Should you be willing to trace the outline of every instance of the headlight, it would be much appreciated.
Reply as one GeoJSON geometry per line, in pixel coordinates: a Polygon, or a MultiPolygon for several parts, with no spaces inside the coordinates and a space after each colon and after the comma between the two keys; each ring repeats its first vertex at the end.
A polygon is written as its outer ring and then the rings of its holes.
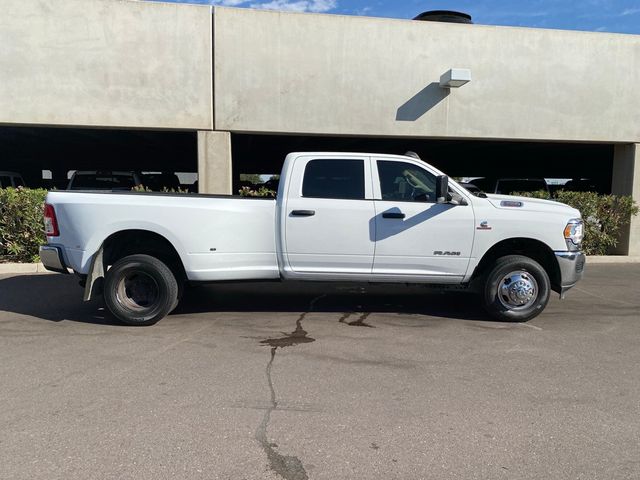
{"type": "Polygon", "coordinates": [[[569,251],[574,251],[579,250],[584,236],[584,225],[582,219],[571,219],[567,224],[564,230],[564,237],[569,251]]]}

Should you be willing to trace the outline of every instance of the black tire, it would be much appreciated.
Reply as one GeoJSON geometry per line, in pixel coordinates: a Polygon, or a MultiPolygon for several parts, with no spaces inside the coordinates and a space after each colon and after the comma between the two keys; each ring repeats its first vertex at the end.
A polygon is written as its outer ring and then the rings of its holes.
{"type": "Polygon", "coordinates": [[[185,285],[185,281],[178,281],[176,278],[177,284],[177,294],[176,299],[169,312],[170,313],[174,311],[177,307],[181,301],[184,294],[185,285]]]}
{"type": "Polygon", "coordinates": [[[138,254],[125,257],[115,262],[105,275],[104,294],[105,303],[110,312],[117,318],[128,325],[137,326],[145,326],[154,324],[166,316],[178,304],[178,285],[175,277],[171,270],[161,261],[154,257],[147,255],[138,254]]]}
{"type": "Polygon", "coordinates": [[[519,255],[509,255],[498,259],[493,268],[486,274],[482,293],[484,309],[496,320],[514,322],[521,322],[529,320],[540,314],[548,304],[550,293],[550,281],[547,273],[541,265],[531,258],[519,255]]]}

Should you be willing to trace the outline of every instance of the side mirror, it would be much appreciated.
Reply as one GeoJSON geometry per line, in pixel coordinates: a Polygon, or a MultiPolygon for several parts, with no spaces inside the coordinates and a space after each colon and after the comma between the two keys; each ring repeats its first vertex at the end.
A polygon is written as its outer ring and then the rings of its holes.
{"type": "Polygon", "coordinates": [[[440,204],[448,202],[448,176],[444,175],[436,176],[436,203],[440,204]]]}

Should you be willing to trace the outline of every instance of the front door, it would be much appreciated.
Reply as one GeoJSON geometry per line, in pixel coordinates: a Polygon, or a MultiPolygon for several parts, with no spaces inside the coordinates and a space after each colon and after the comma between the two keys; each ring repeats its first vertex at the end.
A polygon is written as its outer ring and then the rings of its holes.
{"type": "Polygon", "coordinates": [[[290,269],[294,272],[308,273],[371,274],[375,242],[374,233],[374,222],[375,212],[371,185],[370,161],[368,157],[345,156],[337,158],[298,157],[294,165],[284,213],[286,254],[290,269]]]}
{"type": "Polygon", "coordinates": [[[474,234],[474,215],[471,205],[437,204],[435,196],[436,175],[425,168],[418,161],[414,163],[400,160],[375,160],[373,167],[374,178],[379,181],[379,191],[375,191],[376,229],[376,248],[373,272],[377,274],[441,277],[444,282],[449,276],[452,281],[465,275],[470,258],[474,234]]]}

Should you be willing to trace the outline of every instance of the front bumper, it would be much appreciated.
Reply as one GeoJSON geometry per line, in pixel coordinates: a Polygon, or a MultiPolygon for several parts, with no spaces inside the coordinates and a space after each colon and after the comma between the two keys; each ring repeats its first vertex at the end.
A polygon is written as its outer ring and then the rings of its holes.
{"type": "Polygon", "coordinates": [[[586,261],[585,253],[579,252],[555,252],[559,267],[561,276],[560,293],[561,298],[564,298],[566,292],[578,283],[582,278],[586,261]]]}
{"type": "Polygon", "coordinates": [[[69,272],[65,263],[61,248],[56,246],[44,245],[45,246],[40,246],[39,253],[42,263],[46,269],[54,272],[68,274],[69,272]]]}

